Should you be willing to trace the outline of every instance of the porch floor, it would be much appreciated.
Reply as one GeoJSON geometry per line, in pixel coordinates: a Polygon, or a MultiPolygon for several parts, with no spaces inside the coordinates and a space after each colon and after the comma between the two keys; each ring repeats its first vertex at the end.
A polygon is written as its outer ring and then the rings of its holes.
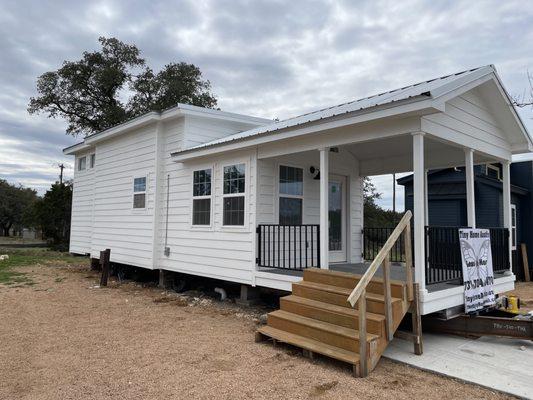
{"type": "MultiPolygon", "coordinates": [[[[333,271],[337,271],[356,274],[360,275],[364,274],[370,265],[370,263],[337,263],[333,264],[330,264],[329,269],[333,271]]],[[[391,279],[396,280],[405,281],[406,277],[405,265],[398,263],[391,263],[391,279]]],[[[449,289],[452,287],[463,286],[459,281],[439,283],[425,286],[428,292],[434,292],[449,289]]],[[[260,271],[288,276],[303,276],[303,271],[299,270],[295,270],[271,268],[260,268],[260,271]]],[[[381,277],[382,275],[382,271],[380,267],[374,276],[381,277]]]]}

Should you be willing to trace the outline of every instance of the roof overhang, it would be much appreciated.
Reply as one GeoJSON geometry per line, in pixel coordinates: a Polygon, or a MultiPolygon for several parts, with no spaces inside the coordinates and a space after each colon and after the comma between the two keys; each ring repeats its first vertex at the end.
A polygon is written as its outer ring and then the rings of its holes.
{"type": "Polygon", "coordinates": [[[419,95],[412,98],[338,115],[281,128],[279,126],[283,121],[265,126],[260,133],[219,143],[203,145],[170,154],[174,162],[182,162],[231,151],[241,150],[280,140],[289,139],[310,134],[382,119],[396,117],[400,115],[406,116],[425,115],[444,111],[444,105],[434,103],[425,95],[419,95]]]}
{"type": "Polygon", "coordinates": [[[185,116],[199,117],[226,121],[237,122],[251,126],[249,127],[268,124],[272,122],[271,120],[211,109],[184,104],[178,104],[177,106],[160,112],[152,111],[100,132],[87,136],[84,141],[75,145],[63,149],[63,153],[67,155],[71,155],[87,149],[94,145],[95,143],[103,141],[160,121],[164,121],[185,116]]]}

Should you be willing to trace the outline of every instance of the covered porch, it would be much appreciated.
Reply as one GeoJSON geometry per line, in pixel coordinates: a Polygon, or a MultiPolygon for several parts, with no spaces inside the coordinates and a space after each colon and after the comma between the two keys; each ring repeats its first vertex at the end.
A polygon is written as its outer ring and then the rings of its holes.
{"type": "MultiPolygon", "coordinates": [[[[363,275],[395,227],[364,227],[362,177],[389,173],[414,172],[414,214],[411,234],[414,281],[419,284],[422,310],[424,314],[460,305],[463,301],[462,268],[457,227],[428,226],[427,171],[435,168],[464,167],[466,171],[468,227],[475,228],[474,165],[498,162],[503,166],[504,206],[504,226],[491,228],[491,241],[494,264],[496,293],[512,289],[514,278],[510,270],[510,243],[509,230],[511,214],[510,199],[509,159],[502,158],[503,153],[483,151],[441,138],[429,129],[381,136],[383,128],[375,127],[382,131],[367,135],[364,140],[324,147],[291,154],[274,155],[270,152],[258,152],[258,173],[260,177],[262,163],[270,163],[278,170],[286,164],[298,165],[303,176],[294,182],[280,182],[282,171],[273,178],[278,181],[276,189],[270,192],[273,199],[273,213],[262,219],[259,211],[256,235],[257,266],[256,281],[260,286],[267,281],[269,286],[289,290],[292,282],[299,281],[306,268],[320,268],[363,275]],[[286,214],[295,210],[284,208],[282,184],[288,188],[299,184],[303,185],[299,206],[302,210],[295,224],[287,223],[286,214]],[[310,185],[316,188],[309,191],[310,185]]],[[[406,274],[404,244],[401,237],[391,252],[391,280],[406,281],[406,274]]],[[[404,119],[391,126],[389,130],[410,129],[403,126],[409,119],[404,119]]],[[[423,126],[424,117],[417,120],[423,126]]]]}

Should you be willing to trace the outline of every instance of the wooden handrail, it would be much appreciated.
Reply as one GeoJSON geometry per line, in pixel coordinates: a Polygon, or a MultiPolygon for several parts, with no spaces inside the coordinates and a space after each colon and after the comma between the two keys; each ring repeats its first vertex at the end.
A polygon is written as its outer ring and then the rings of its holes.
{"type": "MultiPolygon", "coordinates": [[[[358,303],[359,347],[359,377],[365,377],[368,373],[368,361],[369,356],[366,340],[366,290],[367,286],[372,279],[380,265],[383,265],[384,305],[386,328],[386,336],[388,341],[393,340],[393,326],[392,305],[390,275],[390,251],[403,232],[407,241],[405,244],[405,256],[407,272],[407,285],[412,287],[412,260],[410,236],[410,222],[413,214],[408,210],[404,215],[379,252],[348,298],[352,308],[358,303]]],[[[409,301],[411,301],[412,292],[412,288],[407,293],[409,301]]]]}
{"type": "Polygon", "coordinates": [[[348,297],[348,301],[353,308],[358,300],[363,290],[368,284],[374,276],[380,266],[388,255],[390,251],[404,230],[410,223],[412,216],[411,210],[409,210],[405,212],[402,218],[381,249],[367,270],[354,289],[348,297]]]}

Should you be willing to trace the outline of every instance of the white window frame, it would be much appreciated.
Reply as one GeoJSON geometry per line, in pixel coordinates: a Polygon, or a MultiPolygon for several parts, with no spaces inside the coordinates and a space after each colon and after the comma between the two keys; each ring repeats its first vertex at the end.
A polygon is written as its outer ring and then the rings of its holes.
{"type": "Polygon", "coordinates": [[[78,157],[77,162],[77,171],[81,172],[82,171],[86,171],[87,169],[87,156],[81,156],[83,157],[78,157]],[[82,160],[86,160],[84,161],[85,163],[84,168],[81,168],[81,164],[82,160]]]}
{"type": "Polygon", "coordinates": [[[221,164],[220,172],[221,174],[220,180],[221,190],[221,196],[222,200],[221,207],[221,220],[220,222],[223,230],[249,230],[248,209],[249,209],[248,202],[248,196],[250,185],[250,170],[249,166],[250,164],[248,160],[237,160],[221,164]],[[234,166],[234,165],[244,164],[245,168],[245,189],[243,193],[234,193],[224,194],[224,171],[225,167],[234,166]],[[229,197],[244,197],[244,214],[243,225],[224,225],[224,199],[229,197]]]}
{"type": "Polygon", "coordinates": [[[131,201],[131,207],[133,212],[144,212],[147,210],[148,196],[148,191],[149,175],[147,174],[141,174],[137,175],[134,175],[131,180],[131,188],[132,192],[131,201]],[[134,196],[137,194],[144,194],[145,196],[145,202],[144,207],[134,207],[134,196]],[[135,191],[135,179],[139,179],[140,178],[145,178],[145,190],[143,191],[135,191]]]}
{"type": "Polygon", "coordinates": [[[488,171],[489,169],[496,170],[497,172],[497,180],[502,181],[500,168],[491,164],[486,164],[487,172],[486,170],[486,175],[489,176],[488,171]]]}
{"type": "Polygon", "coordinates": [[[302,199],[302,224],[305,224],[305,195],[305,168],[302,166],[289,163],[276,163],[276,171],[277,169],[276,177],[277,201],[275,206],[277,213],[277,223],[280,224],[280,208],[279,206],[281,197],[289,198],[302,199]],[[298,195],[282,194],[280,190],[280,168],[282,167],[298,168],[302,170],[302,195],[298,195]]]}
{"type": "Polygon", "coordinates": [[[517,247],[517,219],[516,206],[515,204],[511,204],[511,214],[510,225],[511,245],[511,249],[516,251],[517,247]],[[514,233],[514,241],[513,238],[513,231],[514,233]],[[513,222],[514,219],[514,224],[513,222]]]}
{"type": "Polygon", "coordinates": [[[190,214],[191,216],[190,221],[190,225],[191,229],[198,230],[212,230],[214,225],[213,221],[214,217],[214,207],[215,175],[215,165],[204,165],[202,166],[196,166],[191,169],[191,179],[190,179],[192,191],[191,192],[190,214]],[[194,172],[199,171],[206,170],[211,169],[211,194],[207,196],[194,196],[194,172]],[[210,199],[210,225],[196,225],[193,223],[194,215],[193,217],[194,204],[194,200],[199,200],[202,199],[210,199]]]}
{"type": "Polygon", "coordinates": [[[91,153],[88,157],[89,157],[89,164],[88,168],[91,169],[93,169],[95,167],[96,163],[95,153],[91,153]]]}

